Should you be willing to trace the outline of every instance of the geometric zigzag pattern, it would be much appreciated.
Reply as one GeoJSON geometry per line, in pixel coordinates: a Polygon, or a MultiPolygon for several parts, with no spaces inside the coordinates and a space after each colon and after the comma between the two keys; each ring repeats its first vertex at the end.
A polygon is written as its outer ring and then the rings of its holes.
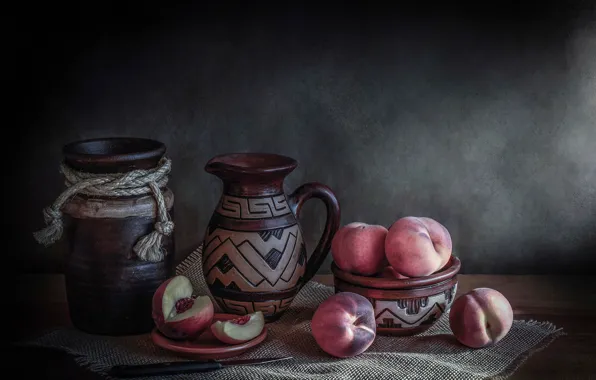
{"type": "Polygon", "coordinates": [[[209,230],[204,240],[203,270],[207,284],[217,287],[245,291],[277,291],[286,290],[295,286],[304,274],[306,263],[306,251],[298,223],[291,226],[272,230],[251,232],[243,231],[235,231],[218,227],[213,230],[209,230]]]}
{"type": "Polygon", "coordinates": [[[453,296],[457,289],[457,283],[453,287],[443,292],[427,297],[422,297],[405,300],[389,300],[369,299],[373,305],[375,310],[375,317],[378,328],[401,328],[421,326],[430,324],[435,321],[449,309],[453,301],[453,296]]]}

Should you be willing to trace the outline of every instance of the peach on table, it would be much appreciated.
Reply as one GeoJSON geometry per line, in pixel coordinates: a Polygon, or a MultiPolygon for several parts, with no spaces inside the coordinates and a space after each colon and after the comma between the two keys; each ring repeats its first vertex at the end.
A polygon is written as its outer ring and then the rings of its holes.
{"type": "Polygon", "coordinates": [[[353,357],[366,351],[374,342],[376,335],[376,322],[373,307],[369,300],[358,294],[350,292],[341,292],[329,297],[320,304],[313,315],[311,322],[312,335],[321,349],[330,355],[340,358],[353,357]]]}
{"type": "Polygon", "coordinates": [[[454,302],[450,310],[449,317],[450,326],[454,335],[460,343],[472,348],[479,348],[495,344],[502,340],[509,332],[513,322],[513,313],[511,305],[505,296],[496,290],[488,288],[476,288],[457,298],[454,302]]]}

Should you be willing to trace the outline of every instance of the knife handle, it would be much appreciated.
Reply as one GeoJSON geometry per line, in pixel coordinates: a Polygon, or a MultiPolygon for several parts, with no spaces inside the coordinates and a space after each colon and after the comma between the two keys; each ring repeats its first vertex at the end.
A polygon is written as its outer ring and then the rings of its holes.
{"type": "Polygon", "coordinates": [[[109,372],[110,376],[123,377],[133,377],[144,376],[165,375],[178,374],[194,372],[207,372],[217,370],[223,368],[222,364],[212,360],[202,362],[200,361],[193,361],[169,362],[152,364],[138,365],[121,365],[113,366],[109,372]]]}

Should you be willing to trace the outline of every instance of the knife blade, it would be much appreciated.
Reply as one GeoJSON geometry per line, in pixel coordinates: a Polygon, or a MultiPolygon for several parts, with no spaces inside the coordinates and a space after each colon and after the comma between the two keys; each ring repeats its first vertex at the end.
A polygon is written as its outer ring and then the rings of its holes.
{"type": "Polygon", "coordinates": [[[117,365],[112,367],[108,372],[109,376],[122,377],[133,377],[146,376],[167,375],[188,373],[195,372],[207,372],[221,369],[227,366],[246,365],[256,365],[291,359],[293,357],[290,356],[286,357],[276,357],[252,359],[217,361],[213,360],[201,361],[181,361],[157,363],[137,365],[117,365]]]}

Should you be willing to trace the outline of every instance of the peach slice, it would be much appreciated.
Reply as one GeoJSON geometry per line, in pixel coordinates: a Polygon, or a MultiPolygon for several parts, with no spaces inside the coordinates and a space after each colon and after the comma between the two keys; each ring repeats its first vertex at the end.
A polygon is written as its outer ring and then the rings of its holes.
{"type": "Polygon", "coordinates": [[[211,331],[216,338],[222,342],[228,344],[237,344],[251,340],[260,335],[264,328],[265,324],[264,315],[260,310],[234,319],[222,321],[217,321],[211,325],[211,331]]]}
{"type": "Polygon", "coordinates": [[[152,316],[158,330],[167,337],[174,339],[192,339],[197,337],[211,324],[214,314],[214,308],[211,299],[207,296],[202,296],[194,297],[192,284],[187,277],[180,275],[171,278],[162,283],[154,293],[152,305],[152,316]]]}

